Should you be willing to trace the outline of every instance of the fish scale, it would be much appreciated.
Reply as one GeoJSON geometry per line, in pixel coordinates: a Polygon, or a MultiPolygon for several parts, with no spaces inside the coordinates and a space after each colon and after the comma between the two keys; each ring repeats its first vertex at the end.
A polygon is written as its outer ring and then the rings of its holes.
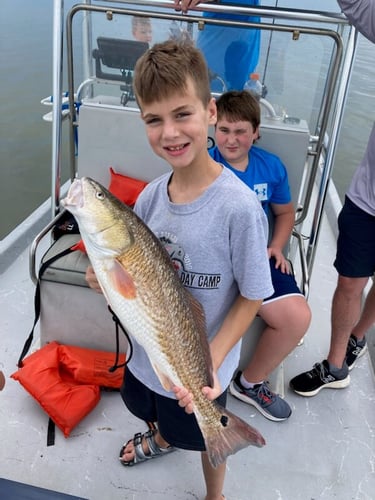
{"type": "Polygon", "coordinates": [[[235,415],[204,396],[201,388],[212,384],[212,367],[202,307],[183,286],[164,247],[152,232],[133,211],[122,203],[94,180],[84,177],[73,182],[63,204],[76,218],[89,257],[99,283],[110,306],[130,335],[144,348],[161,383],[166,390],[171,390],[173,386],[184,387],[194,395],[194,413],[203,436],[210,463],[215,467],[224,462],[228,456],[249,445],[263,446],[266,442],[258,431],[235,415]]]}

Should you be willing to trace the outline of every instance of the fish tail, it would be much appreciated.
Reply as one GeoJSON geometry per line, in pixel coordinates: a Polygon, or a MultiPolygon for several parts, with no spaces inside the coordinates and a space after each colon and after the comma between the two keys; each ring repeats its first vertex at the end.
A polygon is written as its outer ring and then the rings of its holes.
{"type": "Polygon", "coordinates": [[[202,430],[205,441],[206,449],[211,465],[216,468],[220,464],[224,463],[228,456],[250,445],[261,447],[266,444],[265,440],[258,430],[251,426],[240,418],[224,408],[220,408],[221,418],[220,420],[221,426],[216,428],[214,433],[210,429],[202,430]]]}

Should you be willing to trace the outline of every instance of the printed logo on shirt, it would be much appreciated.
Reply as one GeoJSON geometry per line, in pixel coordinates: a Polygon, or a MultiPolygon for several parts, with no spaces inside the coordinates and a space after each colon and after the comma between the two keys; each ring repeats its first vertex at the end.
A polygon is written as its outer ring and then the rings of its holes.
{"type": "Polygon", "coordinates": [[[177,239],[170,234],[166,235],[164,232],[160,239],[160,240],[167,251],[178,274],[182,283],[186,288],[197,289],[218,289],[221,279],[221,274],[211,274],[195,272],[192,269],[192,264],[190,258],[186,254],[183,248],[177,243],[177,239]]]}
{"type": "Polygon", "coordinates": [[[263,201],[268,200],[268,184],[266,183],[261,183],[259,184],[255,184],[253,189],[256,194],[259,201],[263,201]]]}

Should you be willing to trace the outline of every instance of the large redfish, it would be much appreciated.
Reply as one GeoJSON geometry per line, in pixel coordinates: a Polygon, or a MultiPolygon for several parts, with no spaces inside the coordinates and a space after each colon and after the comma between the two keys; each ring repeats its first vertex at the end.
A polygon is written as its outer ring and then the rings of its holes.
{"type": "Polygon", "coordinates": [[[122,203],[94,180],[84,177],[73,182],[63,204],[76,218],[90,260],[107,301],[127,331],[143,346],[162,385],[169,392],[173,386],[184,387],[190,391],[194,398],[194,413],[204,438],[206,448],[211,464],[215,467],[224,462],[227,456],[251,444],[261,446],[266,443],[258,431],[236,416],[205,397],[201,392],[203,386],[213,386],[212,365],[206,333],[203,308],[183,286],[166,251],[158,239],[133,211],[122,203]]]}

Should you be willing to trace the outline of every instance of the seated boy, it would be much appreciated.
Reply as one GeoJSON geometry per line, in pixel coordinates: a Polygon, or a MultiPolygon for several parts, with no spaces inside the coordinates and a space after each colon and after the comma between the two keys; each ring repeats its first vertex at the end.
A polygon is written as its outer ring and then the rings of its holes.
{"type": "Polygon", "coordinates": [[[271,373],[296,346],[307,330],[311,317],[309,306],[298,288],[288,263],[282,252],[290,237],[294,222],[294,209],[290,194],[286,169],[278,157],[253,145],[259,137],[260,109],[258,101],[247,91],[232,91],[222,95],[217,101],[217,112],[218,118],[215,131],[216,146],[210,150],[211,156],[231,170],[255,192],[267,215],[270,209],[274,217],[274,226],[268,247],[268,251],[274,294],[264,300],[258,314],[267,325],[260,338],[250,362],[243,372],[238,372],[230,387],[231,394],[256,408],[268,419],[278,421],[287,419],[291,414],[291,408],[281,397],[271,391],[266,381],[271,373]]]}
{"type": "MultiPolygon", "coordinates": [[[[207,152],[208,126],[216,124],[216,104],[210,93],[207,67],[202,54],[190,44],[180,44],[171,41],[152,46],[136,63],[134,88],[149,142],[154,152],[170,164],[171,171],[147,185],[137,200],[134,210],[169,249],[180,248],[175,263],[185,286],[203,306],[214,372],[215,388],[204,388],[205,394],[211,399],[217,398],[225,406],[227,388],[239,361],[241,338],[255,317],[263,298],[268,296],[273,292],[267,254],[267,221],[255,195],[230,171],[212,159],[207,152]]],[[[141,420],[158,423],[147,432],[137,434],[123,445],[120,452],[120,462],[126,466],[131,466],[159,456],[164,456],[175,447],[200,451],[206,487],[206,500],[221,500],[226,466],[225,462],[214,469],[209,462],[203,438],[194,416],[185,411],[183,388],[176,389],[176,396],[162,387],[142,347],[133,341],[133,355],[127,366],[121,394],[129,410],[141,420]]],[[[89,285],[96,289],[95,276],[89,268],[86,274],[89,285]]]]}

